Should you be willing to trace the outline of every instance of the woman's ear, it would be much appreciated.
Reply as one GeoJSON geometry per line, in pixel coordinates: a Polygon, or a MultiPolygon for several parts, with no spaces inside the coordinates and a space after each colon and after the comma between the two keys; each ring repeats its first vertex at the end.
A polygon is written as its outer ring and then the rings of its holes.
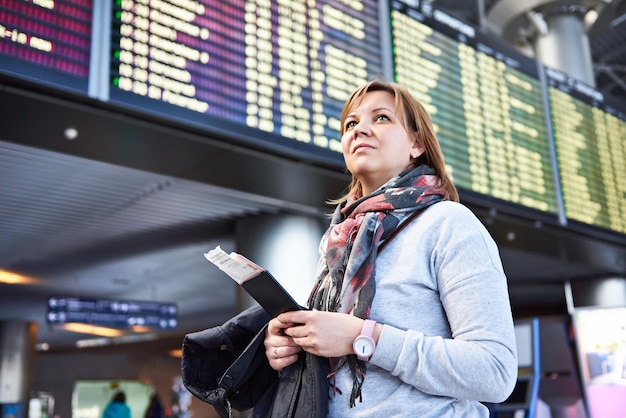
{"type": "Polygon", "coordinates": [[[413,143],[411,147],[411,158],[414,159],[418,158],[420,156],[425,152],[425,148],[423,146],[418,134],[414,132],[414,139],[413,143]]]}

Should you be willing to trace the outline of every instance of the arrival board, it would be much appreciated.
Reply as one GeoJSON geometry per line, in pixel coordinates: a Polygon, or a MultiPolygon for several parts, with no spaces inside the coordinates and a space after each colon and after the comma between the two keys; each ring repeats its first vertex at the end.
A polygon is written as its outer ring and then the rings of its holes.
{"type": "Polygon", "coordinates": [[[391,1],[390,6],[394,69],[395,79],[409,88],[430,113],[453,180],[458,187],[537,210],[556,214],[558,210],[551,148],[547,133],[542,88],[536,63],[514,50],[483,36],[473,27],[422,2],[421,8],[412,7],[401,1],[391,1]]]}
{"type": "Polygon", "coordinates": [[[0,72],[66,89],[87,93],[91,56],[93,0],[1,0],[0,6],[0,72]]]}
{"type": "Polygon", "coordinates": [[[602,93],[555,70],[546,69],[546,75],[551,112],[551,119],[558,160],[565,214],[568,219],[605,228],[622,233],[626,233],[626,114],[608,104],[602,93]]]}
{"type": "Polygon", "coordinates": [[[221,1],[199,0],[115,0],[111,44],[112,69],[110,98],[112,102],[134,103],[141,108],[199,123],[236,135],[239,127],[251,128],[247,135],[259,138],[272,133],[275,140],[312,144],[311,151],[317,148],[333,151],[336,159],[340,161],[339,119],[343,102],[356,86],[381,73],[380,41],[377,0],[332,1],[254,0],[221,1]]]}

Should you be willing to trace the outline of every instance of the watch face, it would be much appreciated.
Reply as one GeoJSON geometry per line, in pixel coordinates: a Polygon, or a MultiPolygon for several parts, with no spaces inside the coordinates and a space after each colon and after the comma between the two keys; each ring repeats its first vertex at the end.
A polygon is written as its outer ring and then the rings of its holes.
{"type": "Polygon", "coordinates": [[[369,357],[373,354],[374,348],[374,344],[373,340],[369,339],[370,338],[360,336],[355,340],[353,344],[353,348],[356,354],[360,357],[369,357]]]}

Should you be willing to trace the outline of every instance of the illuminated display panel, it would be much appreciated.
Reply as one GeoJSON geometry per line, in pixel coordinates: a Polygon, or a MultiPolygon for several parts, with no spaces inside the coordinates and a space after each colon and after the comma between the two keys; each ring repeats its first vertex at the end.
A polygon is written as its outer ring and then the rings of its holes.
{"type": "Polygon", "coordinates": [[[495,44],[493,39],[487,39],[472,27],[422,2],[422,9],[414,9],[399,1],[391,1],[390,6],[395,81],[408,87],[430,113],[450,172],[457,187],[552,214],[558,214],[558,209],[550,144],[548,139],[542,89],[536,62],[501,44],[495,44]]]}
{"type": "Polygon", "coordinates": [[[626,307],[589,307],[576,309],[573,316],[576,335],[577,348],[583,386],[586,394],[586,399],[591,417],[617,417],[626,416],[626,405],[623,401],[626,397],[626,307]]]}
{"type": "Polygon", "coordinates": [[[110,100],[158,114],[226,132],[231,136],[255,141],[262,145],[296,146],[309,153],[322,154],[337,162],[342,161],[340,154],[339,119],[343,102],[354,88],[382,71],[377,0],[333,1],[256,0],[252,1],[164,0],[115,0],[113,13],[112,54],[110,100]]]}
{"type": "Polygon", "coordinates": [[[162,303],[146,301],[99,299],[56,296],[49,298],[46,318],[48,323],[53,324],[76,323],[90,324],[118,328],[125,328],[135,326],[139,326],[158,329],[176,329],[178,309],[175,303],[162,303]]]}
{"type": "Polygon", "coordinates": [[[88,85],[92,31],[93,0],[3,0],[0,4],[0,71],[18,77],[86,93],[88,85]]]}
{"type": "Polygon", "coordinates": [[[565,213],[568,219],[626,234],[626,112],[616,109],[607,103],[602,93],[557,71],[546,68],[546,75],[553,133],[556,149],[565,213]]]}

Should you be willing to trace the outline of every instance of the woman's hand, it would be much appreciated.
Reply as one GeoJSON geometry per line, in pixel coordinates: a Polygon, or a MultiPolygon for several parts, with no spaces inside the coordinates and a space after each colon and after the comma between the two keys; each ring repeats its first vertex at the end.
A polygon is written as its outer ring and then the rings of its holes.
{"type": "MultiPolygon", "coordinates": [[[[357,317],[342,313],[319,311],[302,311],[285,312],[275,319],[284,326],[284,333],[290,338],[292,342],[306,351],[319,356],[330,357],[339,357],[353,353],[352,344],[354,340],[360,333],[364,321],[357,317]]],[[[375,337],[376,341],[381,330],[379,328],[375,337]]],[[[282,355],[284,349],[279,349],[277,354],[282,355]]]]}
{"type": "MultiPolygon", "coordinates": [[[[326,357],[340,357],[353,353],[352,342],[360,334],[364,321],[357,317],[342,313],[319,311],[307,311],[303,310],[284,313],[273,319],[269,323],[265,341],[266,355],[272,368],[276,370],[281,370],[297,361],[299,351],[304,350],[315,355],[326,357]]],[[[382,330],[383,324],[376,324],[373,337],[376,342],[382,330]]]]}
{"type": "Polygon", "coordinates": [[[269,322],[264,343],[268,360],[271,367],[275,370],[279,371],[292,364],[297,361],[299,352],[303,350],[301,347],[295,343],[291,337],[286,335],[284,331],[288,328],[294,325],[293,323],[283,322],[276,317],[269,322]]]}

